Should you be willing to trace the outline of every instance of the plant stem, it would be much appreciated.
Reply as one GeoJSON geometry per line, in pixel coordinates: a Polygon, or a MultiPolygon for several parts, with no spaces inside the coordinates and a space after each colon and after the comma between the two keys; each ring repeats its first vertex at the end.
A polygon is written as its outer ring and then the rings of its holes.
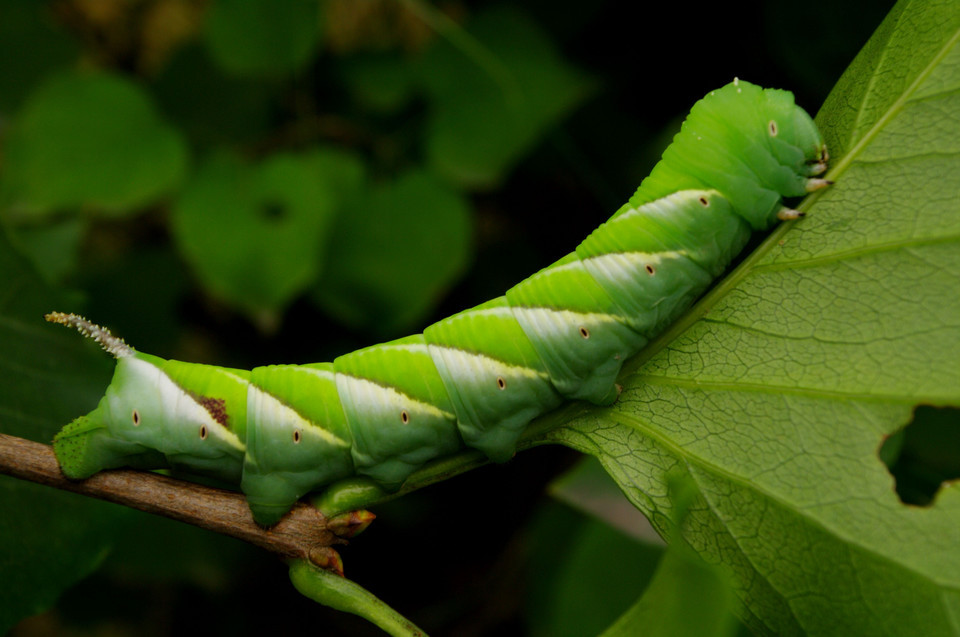
{"type": "Polygon", "coordinates": [[[303,595],[327,607],[361,616],[395,637],[427,637],[423,631],[392,608],[368,591],[354,582],[301,560],[296,560],[291,564],[289,574],[294,587],[303,595]]]}
{"type": "Polygon", "coordinates": [[[329,563],[330,546],[346,542],[328,528],[327,518],[313,507],[299,502],[275,527],[264,529],[254,522],[243,494],[191,483],[146,471],[126,470],[108,470],[81,481],[71,481],[64,477],[50,446],[0,433],[0,473],[14,477],[93,497],[184,522],[246,541],[286,558],[306,559],[321,565],[329,563]]]}

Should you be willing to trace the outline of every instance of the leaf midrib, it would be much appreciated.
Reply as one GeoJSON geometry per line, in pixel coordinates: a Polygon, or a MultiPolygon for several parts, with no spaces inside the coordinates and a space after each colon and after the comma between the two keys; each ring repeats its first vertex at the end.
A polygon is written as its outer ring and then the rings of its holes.
{"type": "MultiPolygon", "coordinates": [[[[864,148],[884,129],[886,125],[896,114],[900,112],[910,97],[930,75],[960,38],[960,28],[954,34],[931,59],[925,68],[919,73],[915,79],[877,120],[847,153],[844,157],[839,160],[828,173],[826,178],[834,181],[845,172],[864,148]]],[[[879,74],[875,72],[871,77],[871,84],[879,74]]],[[[863,113],[862,104],[858,117],[863,113]]]]}
{"type": "Polygon", "coordinates": [[[757,393],[794,396],[812,398],[829,398],[839,400],[856,400],[860,402],[899,404],[912,406],[921,403],[930,405],[947,404],[950,399],[931,396],[919,396],[915,393],[899,395],[890,393],[878,394],[833,390],[803,386],[778,385],[767,383],[749,383],[733,381],[728,382],[718,381],[706,381],[645,373],[638,373],[630,376],[631,380],[647,385],[673,386],[691,389],[746,393],[757,393]]]}

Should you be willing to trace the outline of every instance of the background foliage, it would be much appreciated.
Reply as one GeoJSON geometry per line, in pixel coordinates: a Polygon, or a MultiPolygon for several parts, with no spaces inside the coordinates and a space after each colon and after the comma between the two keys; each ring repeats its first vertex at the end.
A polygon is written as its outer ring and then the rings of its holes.
{"type": "MultiPolygon", "coordinates": [[[[61,425],[93,405],[105,384],[110,365],[74,338],[38,324],[49,309],[79,311],[113,328],[138,348],[161,356],[235,366],[327,360],[360,346],[422,329],[429,321],[492,297],[567,251],[622,203],[652,166],[694,100],[737,75],[762,85],[788,88],[813,112],[893,3],[807,3],[802,12],[781,3],[753,3],[734,19],[722,5],[703,6],[692,21],[688,5],[650,9],[639,23],[617,2],[580,3],[556,12],[554,3],[334,1],[0,1],[0,218],[6,230],[0,248],[2,430],[47,442],[61,425]],[[46,410],[51,391],[62,414],[46,410]]],[[[546,447],[382,507],[379,521],[344,554],[348,573],[427,629],[440,634],[596,634],[620,615],[651,580],[661,550],[541,496],[544,484],[576,458],[546,447]]],[[[316,608],[291,590],[283,568],[257,552],[179,525],[1,479],[2,510],[19,513],[0,522],[3,573],[39,573],[30,587],[43,593],[0,608],[0,630],[54,602],[62,588],[107,560],[96,575],[68,591],[55,610],[20,625],[15,634],[179,634],[187,630],[250,634],[319,622],[350,635],[372,630],[361,622],[316,608]],[[48,548],[67,546],[68,561],[48,548]]],[[[662,570],[688,573],[680,555],[662,570]]]]}

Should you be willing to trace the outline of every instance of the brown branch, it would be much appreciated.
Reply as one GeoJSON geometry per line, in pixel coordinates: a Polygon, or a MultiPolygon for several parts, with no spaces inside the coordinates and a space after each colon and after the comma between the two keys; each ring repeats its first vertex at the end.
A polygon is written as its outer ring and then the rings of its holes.
{"type": "Polygon", "coordinates": [[[119,504],[184,522],[246,541],[286,558],[306,559],[319,566],[341,572],[339,557],[330,546],[347,542],[339,536],[348,536],[356,521],[344,515],[329,519],[313,507],[299,502],[276,526],[266,529],[256,525],[243,494],[200,485],[149,472],[124,469],[105,471],[81,481],[72,481],[64,478],[51,446],[0,433],[0,473],[119,504]]]}

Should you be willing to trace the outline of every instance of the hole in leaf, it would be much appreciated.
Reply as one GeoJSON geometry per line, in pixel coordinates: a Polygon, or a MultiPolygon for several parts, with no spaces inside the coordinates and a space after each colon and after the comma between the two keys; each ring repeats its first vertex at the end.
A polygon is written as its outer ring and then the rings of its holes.
{"type": "Polygon", "coordinates": [[[902,429],[886,439],[879,449],[879,456],[895,479],[897,495],[903,503],[921,506],[930,506],[944,482],[960,478],[960,409],[919,406],[915,409],[913,420],[902,429]]]}

